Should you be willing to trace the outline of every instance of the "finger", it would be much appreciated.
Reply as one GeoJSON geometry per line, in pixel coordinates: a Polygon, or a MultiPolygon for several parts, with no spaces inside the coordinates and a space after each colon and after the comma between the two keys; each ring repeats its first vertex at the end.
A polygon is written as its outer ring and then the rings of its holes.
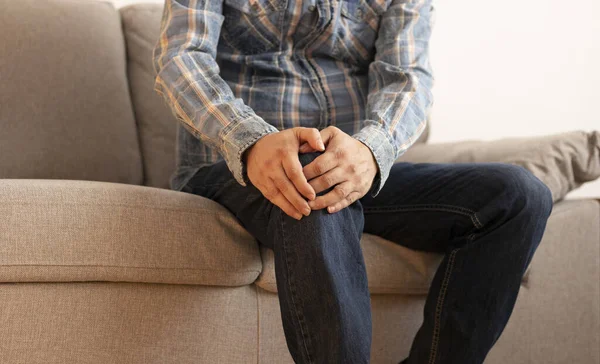
{"type": "Polygon", "coordinates": [[[346,198],[332,206],[329,206],[327,209],[329,213],[334,213],[339,211],[349,206],[361,197],[359,193],[355,191],[355,192],[350,193],[346,198]]]}
{"type": "Polygon", "coordinates": [[[322,140],[325,145],[329,144],[328,143],[338,131],[338,130],[340,130],[335,127],[331,126],[328,127],[320,131],[320,133],[322,140]]]}
{"type": "Polygon", "coordinates": [[[308,143],[312,148],[318,151],[325,151],[325,146],[322,139],[321,134],[317,129],[313,128],[295,128],[299,130],[297,135],[300,141],[304,141],[308,143]]]}
{"type": "Polygon", "coordinates": [[[274,184],[273,182],[269,180],[270,183],[266,186],[262,185],[259,189],[265,198],[275,205],[279,207],[284,213],[293,218],[300,220],[303,215],[285,198],[274,184]]]}
{"type": "Polygon", "coordinates": [[[337,167],[324,174],[313,179],[309,183],[311,187],[315,190],[313,191],[317,194],[330,188],[331,187],[336,185],[347,180],[347,176],[344,172],[342,168],[337,167]]]}
{"type": "Polygon", "coordinates": [[[313,152],[317,151],[308,144],[306,142],[302,144],[299,149],[299,153],[305,153],[313,152]]]}
{"type": "Polygon", "coordinates": [[[303,172],[306,179],[310,181],[312,179],[326,173],[337,166],[338,162],[335,157],[334,153],[325,152],[316,158],[311,162],[305,166],[304,165],[303,172]]]}
{"type": "Polygon", "coordinates": [[[302,171],[302,166],[297,155],[290,155],[282,161],[284,170],[288,178],[293,184],[298,192],[310,200],[314,200],[316,193],[312,186],[308,183],[302,171]]]}
{"type": "Polygon", "coordinates": [[[311,210],[307,202],[300,194],[296,188],[288,178],[282,167],[272,179],[273,182],[282,195],[302,214],[308,216],[311,210]]]}
{"type": "Polygon", "coordinates": [[[322,209],[336,204],[346,198],[354,189],[351,182],[347,181],[335,186],[331,191],[326,194],[322,196],[318,196],[314,201],[309,202],[310,207],[314,210],[322,209]]]}

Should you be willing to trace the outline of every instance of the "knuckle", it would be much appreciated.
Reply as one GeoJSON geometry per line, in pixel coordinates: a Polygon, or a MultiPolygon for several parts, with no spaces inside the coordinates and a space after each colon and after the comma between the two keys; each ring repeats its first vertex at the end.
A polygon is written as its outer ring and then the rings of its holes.
{"type": "Polygon", "coordinates": [[[282,179],[278,178],[274,180],[274,183],[277,189],[281,191],[285,189],[286,188],[286,184],[285,183],[282,179]]]}
{"type": "Polygon", "coordinates": [[[279,193],[278,189],[273,186],[266,189],[265,194],[264,192],[265,197],[271,201],[276,197],[279,193]]]}
{"type": "Polygon", "coordinates": [[[299,169],[295,167],[290,167],[289,170],[290,177],[296,177],[294,178],[300,177],[300,171],[299,169]]]}
{"type": "Polygon", "coordinates": [[[281,160],[287,153],[287,152],[286,148],[282,147],[277,147],[275,150],[275,155],[279,157],[281,160]]]}
{"type": "Polygon", "coordinates": [[[332,177],[330,176],[324,176],[323,178],[323,182],[326,187],[330,187],[333,186],[334,182],[332,177]]]}
{"type": "Polygon", "coordinates": [[[339,148],[334,151],[334,154],[338,160],[342,160],[346,158],[347,157],[347,153],[345,149],[344,149],[339,148]]]}
{"type": "Polygon", "coordinates": [[[321,175],[323,172],[324,167],[323,166],[321,163],[315,163],[313,167],[314,172],[318,175],[321,175]]]}
{"type": "Polygon", "coordinates": [[[347,196],[347,193],[346,188],[338,185],[334,189],[338,195],[339,196],[343,197],[347,196]]]}

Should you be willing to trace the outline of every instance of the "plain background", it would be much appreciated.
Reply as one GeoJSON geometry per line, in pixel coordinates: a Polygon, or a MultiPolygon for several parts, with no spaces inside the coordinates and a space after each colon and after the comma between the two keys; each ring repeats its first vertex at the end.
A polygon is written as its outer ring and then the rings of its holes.
{"type": "MultiPolygon", "coordinates": [[[[505,137],[536,136],[574,130],[600,130],[599,101],[600,71],[600,22],[595,19],[600,13],[600,0],[582,0],[572,3],[556,0],[538,0],[499,2],[475,0],[435,1],[436,13],[435,27],[431,43],[431,54],[435,77],[433,118],[430,142],[442,142],[472,139],[491,140],[505,137]]],[[[600,181],[594,181],[571,193],[569,197],[600,197],[600,181]]],[[[111,0],[117,7],[140,2],[163,3],[163,0],[111,0]]]]}

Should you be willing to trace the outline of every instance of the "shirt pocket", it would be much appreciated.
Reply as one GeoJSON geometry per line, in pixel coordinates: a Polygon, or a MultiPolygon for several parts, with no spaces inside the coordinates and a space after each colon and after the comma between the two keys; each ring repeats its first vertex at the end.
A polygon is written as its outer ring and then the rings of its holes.
{"type": "Polygon", "coordinates": [[[231,47],[243,54],[249,55],[275,51],[279,50],[281,42],[282,17],[284,14],[284,8],[285,0],[224,0],[223,14],[225,19],[222,28],[222,37],[231,47]]]}
{"type": "Polygon", "coordinates": [[[380,11],[376,11],[372,4],[375,0],[370,0],[348,1],[344,0],[340,2],[340,18],[341,26],[338,31],[336,39],[336,50],[339,57],[348,62],[361,66],[366,66],[373,60],[375,52],[375,44],[377,37],[382,15],[380,11]]]}

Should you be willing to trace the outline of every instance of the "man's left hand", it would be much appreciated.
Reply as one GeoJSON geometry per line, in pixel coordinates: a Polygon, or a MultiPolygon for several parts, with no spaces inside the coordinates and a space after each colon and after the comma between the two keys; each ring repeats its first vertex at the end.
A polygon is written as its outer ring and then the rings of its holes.
{"type": "MultiPolygon", "coordinates": [[[[334,126],[329,126],[321,131],[321,137],[326,147],[325,152],[303,168],[304,175],[317,194],[331,187],[335,186],[330,192],[309,202],[309,206],[314,210],[322,209],[327,207],[329,213],[339,211],[361,198],[368,192],[378,171],[378,167],[371,151],[367,146],[334,126]]],[[[306,145],[302,145],[299,152],[308,152],[313,150],[306,145]]]]}

